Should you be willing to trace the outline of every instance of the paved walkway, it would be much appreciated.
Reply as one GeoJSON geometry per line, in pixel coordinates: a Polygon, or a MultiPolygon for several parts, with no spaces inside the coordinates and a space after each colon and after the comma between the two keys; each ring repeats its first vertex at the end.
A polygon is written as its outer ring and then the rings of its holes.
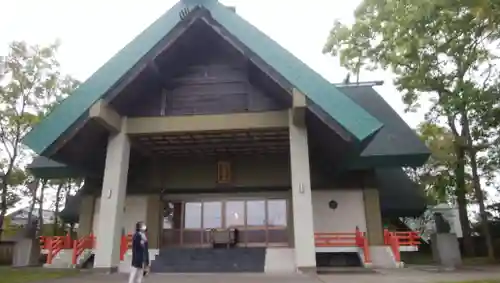
{"type": "MultiPolygon", "coordinates": [[[[304,275],[277,275],[255,274],[152,274],[144,280],[144,283],[164,283],[168,282],[183,283],[227,283],[231,282],[246,283],[421,283],[454,282],[468,280],[500,279],[500,267],[477,270],[465,270],[450,272],[437,272],[436,270],[426,269],[409,268],[398,270],[379,270],[375,273],[361,274],[347,274],[325,275],[310,276],[304,275]]],[[[52,282],[57,283],[110,283],[127,282],[127,276],[123,274],[103,275],[105,274],[85,274],[75,278],[59,279],[52,282]]]]}

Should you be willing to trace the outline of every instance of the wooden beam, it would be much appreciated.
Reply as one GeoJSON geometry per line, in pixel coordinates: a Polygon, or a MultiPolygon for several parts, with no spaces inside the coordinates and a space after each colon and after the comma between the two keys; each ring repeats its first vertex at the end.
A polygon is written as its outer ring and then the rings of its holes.
{"type": "Polygon", "coordinates": [[[240,113],[213,115],[174,116],[164,117],[151,117],[129,118],[125,119],[125,129],[128,134],[133,135],[150,134],[173,133],[199,132],[216,131],[246,130],[271,129],[288,128],[288,110],[283,111],[275,111],[252,113],[240,113]]]}
{"type": "Polygon", "coordinates": [[[299,89],[294,88],[292,94],[292,99],[293,103],[292,108],[292,116],[293,124],[301,127],[305,126],[305,115],[307,107],[307,103],[305,95],[298,90],[299,89]]]}
{"type": "Polygon", "coordinates": [[[89,110],[89,117],[97,121],[107,129],[111,132],[116,133],[121,130],[122,122],[122,117],[113,109],[105,102],[101,99],[92,105],[89,110]]]}
{"type": "Polygon", "coordinates": [[[174,145],[156,144],[144,146],[148,148],[153,151],[157,151],[162,150],[166,151],[187,150],[202,150],[218,148],[235,149],[243,149],[241,148],[249,149],[269,147],[280,147],[289,148],[289,140],[283,141],[252,142],[251,141],[241,142],[232,142],[216,143],[196,144],[174,145]]]}

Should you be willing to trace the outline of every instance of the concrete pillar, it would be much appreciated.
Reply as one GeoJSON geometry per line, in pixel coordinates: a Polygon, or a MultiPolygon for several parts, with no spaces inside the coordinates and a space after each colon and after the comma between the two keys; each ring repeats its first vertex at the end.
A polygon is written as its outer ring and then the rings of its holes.
{"type": "Polygon", "coordinates": [[[160,217],[162,213],[161,203],[160,196],[156,195],[147,195],[147,201],[146,224],[148,228],[148,247],[151,249],[156,249],[160,248],[160,239],[162,232],[161,221],[160,217]]]}
{"type": "Polygon", "coordinates": [[[292,191],[294,244],[295,246],[295,260],[297,268],[301,271],[310,271],[314,272],[316,267],[314,233],[312,200],[311,195],[309,156],[308,147],[307,131],[305,125],[299,127],[293,123],[292,113],[291,112],[289,121],[291,177],[292,191]]]}
{"type": "Polygon", "coordinates": [[[90,195],[83,195],[81,201],[79,215],[79,219],[77,233],[78,238],[83,238],[81,237],[88,236],[92,231],[92,227],[94,208],[95,201],[94,196],[90,195]]]}
{"type": "Polygon", "coordinates": [[[120,240],[122,232],[122,227],[126,192],[130,150],[130,143],[126,134],[122,132],[110,135],[108,142],[103,182],[99,208],[98,227],[99,234],[96,243],[94,267],[108,270],[111,272],[116,271],[120,261],[119,257],[120,249],[120,240]]]}
{"type": "Polygon", "coordinates": [[[379,194],[378,190],[375,188],[364,188],[363,193],[365,212],[367,232],[368,241],[370,246],[379,246],[384,245],[382,220],[380,207],[379,194]]]}

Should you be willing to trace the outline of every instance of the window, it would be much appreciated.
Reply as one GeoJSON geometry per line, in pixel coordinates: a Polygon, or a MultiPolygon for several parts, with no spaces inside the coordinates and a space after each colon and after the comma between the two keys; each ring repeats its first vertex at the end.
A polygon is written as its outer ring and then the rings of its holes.
{"type": "Polygon", "coordinates": [[[265,226],[266,224],[265,204],[265,200],[258,200],[256,201],[247,201],[247,226],[265,226]]]}
{"type": "Polygon", "coordinates": [[[201,212],[202,204],[199,202],[190,202],[185,204],[185,216],[184,227],[187,229],[197,229],[201,228],[201,212]]]}
{"type": "Polygon", "coordinates": [[[244,226],[245,222],[245,213],[244,208],[245,202],[243,201],[227,201],[226,204],[225,210],[226,226],[227,228],[232,227],[239,227],[244,226]]]}
{"type": "Polygon", "coordinates": [[[220,202],[204,202],[203,205],[203,228],[207,229],[216,228],[221,228],[222,226],[222,203],[220,202]]]}
{"type": "Polygon", "coordinates": [[[268,224],[269,226],[280,227],[286,227],[287,225],[287,205],[286,200],[268,200],[267,204],[268,208],[268,224]]]}

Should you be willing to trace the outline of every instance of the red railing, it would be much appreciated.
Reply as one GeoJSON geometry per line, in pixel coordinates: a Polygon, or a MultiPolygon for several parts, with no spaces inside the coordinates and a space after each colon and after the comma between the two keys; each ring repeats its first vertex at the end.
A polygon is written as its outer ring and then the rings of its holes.
{"type": "Polygon", "coordinates": [[[401,261],[400,254],[400,246],[398,238],[394,233],[387,231],[389,230],[384,230],[384,244],[390,246],[390,247],[397,263],[401,261]]]}
{"type": "Polygon", "coordinates": [[[420,237],[417,232],[412,231],[402,232],[391,232],[386,229],[384,231],[384,244],[390,246],[393,253],[396,261],[399,262],[401,261],[400,246],[416,246],[420,245],[420,237]]]}
{"type": "Polygon", "coordinates": [[[347,233],[342,232],[330,233],[315,233],[315,247],[358,247],[362,249],[364,254],[364,258],[365,263],[371,262],[368,242],[365,233],[361,232],[357,227],[355,232],[347,233]]]}
{"type": "Polygon", "coordinates": [[[77,264],[78,257],[87,249],[91,249],[94,248],[95,240],[95,238],[93,234],[89,234],[91,235],[80,238],[82,239],[74,240],[73,243],[72,265],[73,264],[77,264]]]}
{"type": "Polygon", "coordinates": [[[403,232],[389,232],[392,234],[398,239],[398,242],[400,246],[418,246],[421,244],[420,239],[420,237],[418,233],[413,231],[407,231],[403,232]]]}
{"type": "MultiPolygon", "coordinates": [[[[73,249],[72,262],[75,265],[78,258],[82,253],[86,249],[91,249],[95,247],[96,238],[92,234],[88,236],[76,240],[72,240],[69,234],[66,236],[40,236],[40,249],[48,249],[47,263],[52,263],[53,258],[63,249],[73,249]]],[[[132,234],[128,234],[121,237],[120,246],[120,260],[123,260],[127,250],[131,248],[132,234]]]]}
{"type": "Polygon", "coordinates": [[[120,248],[120,260],[123,261],[124,259],[125,253],[131,248],[132,240],[132,234],[127,234],[129,235],[124,235],[121,237],[120,248]]]}
{"type": "Polygon", "coordinates": [[[40,248],[43,249],[49,249],[50,247],[50,243],[54,241],[55,239],[62,238],[63,240],[63,245],[62,249],[68,249],[72,248],[72,240],[70,235],[69,233],[65,236],[40,236],[39,238],[40,244],[40,248]]]}
{"type": "Polygon", "coordinates": [[[56,236],[49,238],[45,239],[45,246],[48,246],[47,263],[50,264],[52,263],[53,259],[62,249],[66,248],[67,244],[67,236],[56,236]]]}
{"type": "Polygon", "coordinates": [[[366,236],[366,233],[360,231],[358,227],[356,227],[356,245],[363,250],[364,258],[364,262],[367,263],[371,263],[371,259],[369,245],[368,240],[366,236]]]}
{"type": "Polygon", "coordinates": [[[333,233],[315,233],[315,247],[351,247],[356,246],[356,233],[354,232],[352,233],[337,232],[333,233]]]}

